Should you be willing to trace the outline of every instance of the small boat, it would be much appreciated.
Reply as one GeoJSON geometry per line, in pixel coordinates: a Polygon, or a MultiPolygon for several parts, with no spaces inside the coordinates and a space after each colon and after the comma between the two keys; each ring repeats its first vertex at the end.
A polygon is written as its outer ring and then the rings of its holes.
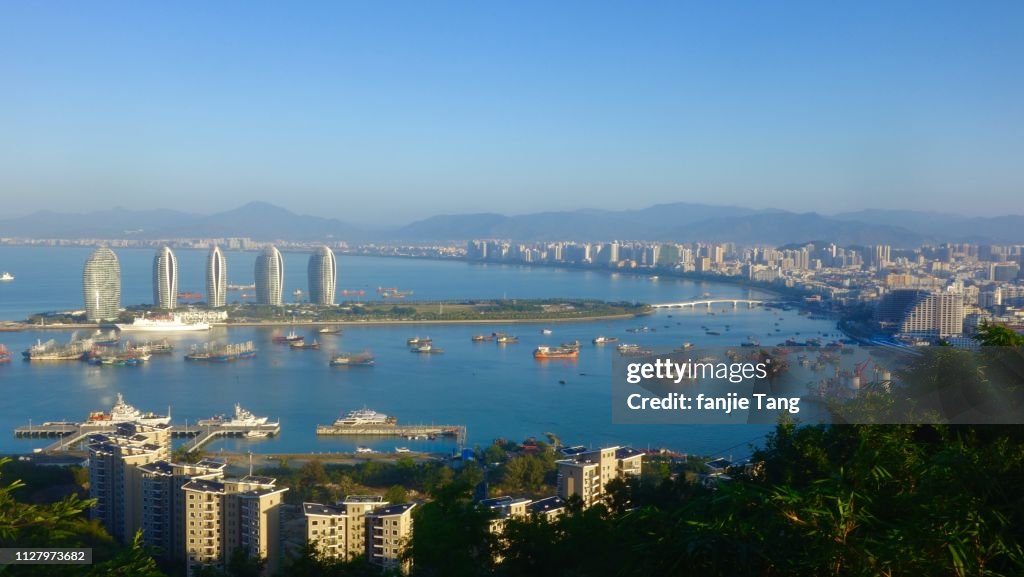
{"type": "Polygon", "coordinates": [[[331,335],[341,335],[343,331],[341,328],[333,327],[323,327],[318,330],[318,334],[331,335]]]}
{"type": "Polygon", "coordinates": [[[268,431],[254,430],[250,430],[245,433],[245,437],[251,439],[262,438],[266,438],[270,436],[270,432],[268,431]]]}
{"type": "Polygon", "coordinates": [[[546,335],[550,335],[552,334],[552,330],[550,329],[544,328],[546,329],[542,329],[541,334],[546,335]]]}
{"type": "Polygon", "coordinates": [[[596,345],[600,345],[616,343],[619,339],[617,337],[613,337],[597,336],[592,342],[596,345]]]}
{"type": "Polygon", "coordinates": [[[575,341],[566,343],[560,343],[560,348],[572,350],[576,350],[578,351],[581,345],[580,340],[575,341]]]}
{"type": "Polygon", "coordinates": [[[486,335],[478,334],[480,335],[475,335],[471,337],[472,342],[484,342],[496,340],[493,335],[486,335]]]}
{"type": "Polygon", "coordinates": [[[304,340],[304,336],[298,335],[292,329],[288,334],[283,336],[279,335],[273,337],[272,342],[279,344],[287,344],[295,342],[304,340]]]}
{"type": "Polygon", "coordinates": [[[396,447],[395,449],[395,453],[409,453],[412,451],[407,447],[396,447]]]}
{"type": "Polygon", "coordinates": [[[291,349],[296,350],[320,350],[320,345],[315,338],[311,343],[306,343],[303,341],[292,341],[289,345],[291,349]]]}
{"type": "Polygon", "coordinates": [[[356,453],[363,454],[369,454],[377,452],[368,447],[362,446],[356,448],[356,453]]]}
{"type": "Polygon", "coordinates": [[[416,336],[415,337],[409,338],[406,343],[409,346],[415,347],[423,345],[428,345],[432,343],[432,339],[428,337],[423,338],[416,336]]]}
{"type": "Polygon", "coordinates": [[[517,343],[519,339],[515,336],[505,335],[497,338],[497,344],[506,344],[517,343]]]}
{"type": "Polygon", "coordinates": [[[5,271],[1,276],[0,274],[0,281],[11,281],[15,280],[15,276],[11,275],[10,273],[5,271]]]}
{"type": "Polygon", "coordinates": [[[374,366],[375,360],[372,354],[368,353],[353,354],[349,353],[339,353],[333,357],[329,364],[332,366],[374,366]]]}
{"type": "Polygon", "coordinates": [[[411,349],[412,352],[422,354],[439,354],[444,352],[443,349],[435,347],[429,342],[425,343],[415,347],[411,349]]]}
{"type": "Polygon", "coordinates": [[[8,350],[4,345],[0,344],[0,363],[6,363],[11,361],[11,354],[8,350]]]}

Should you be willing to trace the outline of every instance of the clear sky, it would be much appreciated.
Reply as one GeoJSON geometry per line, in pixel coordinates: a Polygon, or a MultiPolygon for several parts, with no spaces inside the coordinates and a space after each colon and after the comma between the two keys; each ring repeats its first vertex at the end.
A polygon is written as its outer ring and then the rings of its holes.
{"type": "Polygon", "coordinates": [[[683,201],[833,212],[866,208],[919,208],[976,214],[1024,213],[1024,2],[562,2],[417,0],[329,2],[0,2],[0,217],[46,208],[73,212],[107,206],[215,212],[256,200],[353,222],[402,223],[433,214],[490,211],[514,214],[553,209],[640,207],[662,202],[683,201]]]}

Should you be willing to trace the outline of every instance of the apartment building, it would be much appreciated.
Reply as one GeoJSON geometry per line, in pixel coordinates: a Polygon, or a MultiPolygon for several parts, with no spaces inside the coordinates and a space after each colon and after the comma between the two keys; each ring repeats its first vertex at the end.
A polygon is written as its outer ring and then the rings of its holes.
{"type": "Polygon", "coordinates": [[[607,484],[613,479],[623,479],[641,474],[643,453],[630,447],[614,447],[590,450],[581,447],[566,448],[562,452],[569,458],[556,461],[558,475],[557,496],[563,499],[576,495],[582,500],[584,507],[589,507],[605,498],[607,484]]]}
{"type": "Polygon", "coordinates": [[[238,479],[193,479],[181,487],[184,497],[184,547],[190,577],[202,566],[221,567],[240,548],[250,557],[266,559],[265,571],[269,574],[277,570],[280,563],[280,510],[286,488],[277,488],[275,479],[251,475],[238,479]]]}
{"type": "Polygon", "coordinates": [[[346,559],[364,555],[371,562],[383,567],[398,568],[407,572],[409,568],[400,561],[402,548],[412,536],[412,523],[411,512],[414,504],[402,504],[392,505],[379,496],[352,495],[335,504],[304,503],[303,508],[306,519],[307,541],[317,547],[325,556],[346,559]]]}
{"type": "Polygon", "coordinates": [[[185,496],[181,488],[192,480],[214,480],[223,478],[226,463],[205,459],[193,464],[177,464],[162,460],[138,466],[142,481],[142,527],[144,544],[152,549],[155,557],[167,560],[185,558],[185,496]]]}

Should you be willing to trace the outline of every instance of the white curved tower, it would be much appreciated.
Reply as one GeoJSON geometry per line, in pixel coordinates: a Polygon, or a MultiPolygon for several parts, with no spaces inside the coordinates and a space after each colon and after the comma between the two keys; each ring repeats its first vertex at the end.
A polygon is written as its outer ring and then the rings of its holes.
{"type": "Polygon", "coordinates": [[[176,309],[178,290],[178,266],[176,258],[172,251],[166,246],[158,249],[153,261],[153,306],[162,309],[176,309]]]}
{"type": "Polygon", "coordinates": [[[219,246],[214,245],[208,256],[206,270],[206,285],[208,306],[213,308],[226,306],[227,279],[227,271],[226,260],[219,246]]]}
{"type": "Polygon", "coordinates": [[[333,305],[335,301],[337,273],[337,265],[335,256],[332,250],[326,246],[322,246],[310,257],[308,265],[308,287],[310,303],[320,305],[333,305]]]}
{"type": "Polygon", "coordinates": [[[116,319],[120,308],[120,270],[118,258],[112,250],[106,247],[102,247],[95,250],[86,261],[83,273],[83,293],[87,319],[92,322],[116,319]]]}
{"type": "Polygon", "coordinates": [[[278,306],[282,305],[284,267],[281,253],[273,246],[269,246],[257,257],[255,267],[255,278],[257,303],[267,305],[278,306]]]}

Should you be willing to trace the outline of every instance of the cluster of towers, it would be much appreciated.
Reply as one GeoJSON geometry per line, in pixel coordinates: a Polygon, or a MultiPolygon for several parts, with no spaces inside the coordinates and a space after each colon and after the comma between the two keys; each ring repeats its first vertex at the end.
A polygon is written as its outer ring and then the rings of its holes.
{"type": "MultiPolygon", "coordinates": [[[[114,319],[118,316],[121,298],[120,267],[116,254],[106,246],[95,250],[86,261],[83,273],[83,293],[87,319],[91,321],[102,321],[114,319]]],[[[263,250],[257,258],[255,266],[255,284],[257,304],[279,306],[283,304],[284,282],[284,263],[282,255],[276,247],[270,246],[263,250]]],[[[311,303],[319,305],[334,305],[336,290],[337,264],[335,256],[330,247],[322,246],[310,257],[308,266],[309,298],[311,303]]],[[[179,279],[177,258],[169,247],[161,247],[154,256],[152,278],[154,307],[173,310],[177,305],[179,279]]],[[[212,308],[225,306],[228,287],[226,258],[220,247],[214,246],[208,254],[205,272],[207,303],[212,308]]]]}

